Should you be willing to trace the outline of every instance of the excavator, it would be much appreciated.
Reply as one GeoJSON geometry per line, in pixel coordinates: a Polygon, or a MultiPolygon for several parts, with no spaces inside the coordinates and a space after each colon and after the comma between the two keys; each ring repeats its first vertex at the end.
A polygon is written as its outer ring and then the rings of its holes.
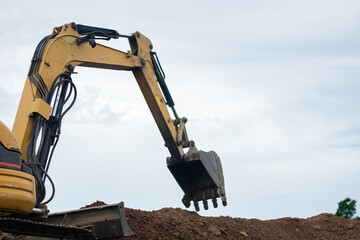
{"type": "Polygon", "coordinates": [[[74,104],[77,96],[77,89],[71,77],[77,66],[125,71],[132,71],[171,156],[166,159],[167,166],[184,193],[182,201],[187,208],[193,203],[196,210],[200,211],[199,202],[203,202],[204,209],[208,209],[208,200],[212,201],[214,208],[218,207],[217,198],[221,199],[223,206],[227,204],[222,166],[219,156],[213,151],[206,152],[197,149],[194,142],[188,138],[186,128],[187,118],[178,116],[174,102],[165,81],[165,75],[157,55],[150,40],[138,31],[130,35],[120,34],[115,30],[70,23],[53,29],[52,33],[42,39],[35,50],[17,111],[12,131],[0,121],[0,239],[113,239],[134,234],[126,222],[124,203],[96,206],[51,214],[46,205],[54,198],[54,184],[48,172],[52,157],[60,136],[63,117],[74,104]],[[116,39],[127,37],[131,50],[122,51],[99,44],[98,41],[116,39]],[[50,195],[44,185],[47,180],[52,189],[50,195]]]}

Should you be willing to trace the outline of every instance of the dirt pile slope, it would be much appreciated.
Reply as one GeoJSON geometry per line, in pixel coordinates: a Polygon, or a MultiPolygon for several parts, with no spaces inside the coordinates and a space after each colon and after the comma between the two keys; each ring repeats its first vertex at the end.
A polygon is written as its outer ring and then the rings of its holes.
{"type": "Polygon", "coordinates": [[[130,209],[126,208],[126,214],[127,220],[130,227],[134,232],[135,236],[125,238],[130,240],[137,239],[243,239],[270,240],[275,239],[304,239],[345,240],[360,240],[360,220],[356,219],[351,220],[325,213],[317,216],[306,219],[292,218],[284,218],[273,220],[262,221],[257,219],[248,219],[225,217],[205,217],[199,216],[196,212],[179,209],[167,208],[152,212],[130,209]]]}

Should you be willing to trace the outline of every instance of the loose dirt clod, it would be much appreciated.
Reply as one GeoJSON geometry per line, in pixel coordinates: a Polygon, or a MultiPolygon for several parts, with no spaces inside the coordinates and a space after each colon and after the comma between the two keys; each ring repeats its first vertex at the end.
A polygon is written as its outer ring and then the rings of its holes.
{"type": "Polygon", "coordinates": [[[207,239],[237,239],[255,240],[302,239],[306,240],[310,239],[353,240],[360,240],[360,220],[356,219],[348,219],[327,213],[321,214],[307,219],[291,218],[284,218],[273,220],[262,221],[257,219],[249,219],[225,217],[205,217],[199,216],[196,212],[183,210],[179,208],[165,208],[155,211],[144,211],[127,208],[125,211],[128,223],[136,236],[125,238],[130,240],[139,239],[207,239]]]}
{"type": "Polygon", "coordinates": [[[92,207],[101,206],[106,205],[106,203],[102,201],[97,200],[96,202],[90,204],[80,208],[81,209],[92,207]]]}

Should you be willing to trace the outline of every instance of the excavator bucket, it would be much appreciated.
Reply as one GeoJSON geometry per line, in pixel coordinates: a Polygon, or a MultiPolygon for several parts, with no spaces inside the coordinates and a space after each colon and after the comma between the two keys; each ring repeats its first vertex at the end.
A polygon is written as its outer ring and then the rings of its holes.
{"type": "Polygon", "coordinates": [[[187,208],[191,206],[190,202],[193,201],[196,211],[199,211],[199,201],[203,201],[204,209],[208,210],[208,204],[207,200],[211,199],[215,208],[218,206],[216,198],[220,197],[224,206],[228,205],[227,204],[224,185],[224,179],[222,167],[220,159],[214,151],[207,152],[199,151],[194,146],[190,148],[189,153],[186,153],[181,161],[174,161],[170,156],[167,160],[168,168],[184,192],[185,194],[182,201],[187,208]]]}

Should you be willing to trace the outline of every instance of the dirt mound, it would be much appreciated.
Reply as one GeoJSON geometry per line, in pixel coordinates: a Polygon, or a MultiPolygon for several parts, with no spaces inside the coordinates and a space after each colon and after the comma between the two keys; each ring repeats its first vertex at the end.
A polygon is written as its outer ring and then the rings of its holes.
{"type": "Polygon", "coordinates": [[[199,216],[196,212],[170,208],[166,208],[156,211],[144,211],[126,208],[127,223],[136,235],[125,239],[211,239],[254,239],[258,240],[263,239],[269,240],[274,239],[305,239],[348,240],[360,240],[360,220],[356,219],[347,219],[326,213],[306,219],[292,218],[284,218],[273,220],[262,221],[257,219],[248,219],[225,217],[205,217],[199,216]]]}
{"type": "Polygon", "coordinates": [[[80,208],[81,209],[92,207],[101,206],[106,205],[106,203],[102,201],[97,200],[96,202],[90,204],[80,208]]]}

